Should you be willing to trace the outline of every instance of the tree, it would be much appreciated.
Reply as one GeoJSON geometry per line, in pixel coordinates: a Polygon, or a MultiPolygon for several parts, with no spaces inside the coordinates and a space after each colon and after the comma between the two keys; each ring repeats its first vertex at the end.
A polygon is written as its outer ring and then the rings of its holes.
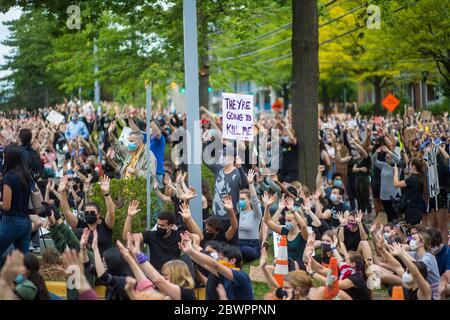
{"type": "Polygon", "coordinates": [[[45,19],[42,10],[34,10],[29,12],[24,12],[22,16],[18,20],[6,23],[10,31],[10,37],[2,43],[13,48],[13,53],[6,57],[6,64],[1,68],[12,72],[3,79],[12,87],[12,97],[8,102],[9,106],[17,108],[32,108],[43,107],[47,104],[54,104],[62,94],[58,89],[59,83],[54,74],[46,72],[49,62],[42,58],[53,52],[49,31],[51,27],[49,22],[45,19]]]}
{"type": "Polygon", "coordinates": [[[310,188],[314,188],[319,159],[318,136],[318,98],[317,94],[319,75],[318,52],[318,26],[317,1],[313,0],[292,0],[292,11],[293,15],[292,26],[292,89],[293,117],[293,123],[299,143],[298,154],[300,180],[310,188]]]}

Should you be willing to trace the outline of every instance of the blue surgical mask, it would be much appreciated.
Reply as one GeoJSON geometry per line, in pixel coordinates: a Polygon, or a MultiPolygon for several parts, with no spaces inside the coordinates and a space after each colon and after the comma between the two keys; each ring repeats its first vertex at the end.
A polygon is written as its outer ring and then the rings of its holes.
{"type": "Polygon", "coordinates": [[[14,282],[17,284],[21,284],[25,279],[23,275],[22,274],[18,274],[15,279],[14,282]]]}
{"type": "Polygon", "coordinates": [[[239,201],[240,208],[241,210],[245,210],[245,209],[247,206],[247,204],[245,200],[241,199],[239,201]]]}
{"type": "Polygon", "coordinates": [[[288,231],[292,230],[294,226],[293,225],[291,222],[285,222],[285,227],[288,231]]]}
{"type": "Polygon", "coordinates": [[[342,187],[342,180],[334,180],[333,186],[334,185],[336,187],[342,187]]]}
{"type": "Polygon", "coordinates": [[[330,194],[330,198],[331,202],[335,203],[338,202],[338,199],[336,195],[334,194],[330,194]]]}
{"type": "Polygon", "coordinates": [[[128,143],[128,150],[131,151],[135,151],[137,148],[137,144],[135,143],[130,143],[132,142],[128,143]]]}

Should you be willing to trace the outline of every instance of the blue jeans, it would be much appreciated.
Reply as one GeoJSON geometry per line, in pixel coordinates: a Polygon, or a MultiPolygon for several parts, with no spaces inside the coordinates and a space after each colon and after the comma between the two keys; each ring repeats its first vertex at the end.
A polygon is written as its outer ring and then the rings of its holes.
{"type": "Polygon", "coordinates": [[[15,249],[19,250],[23,253],[28,253],[29,249],[29,245],[31,238],[31,234],[32,226],[30,218],[27,216],[12,216],[2,215],[0,225],[0,255],[1,257],[11,244],[13,244],[15,249]]]}
{"type": "Polygon", "coordinates": [[[243,258],[244,262],[251,262],[259,258],[261,249],[261,244],[259,239],[240,239],[239,242],[239,247],[241,251],[243,258]]]}

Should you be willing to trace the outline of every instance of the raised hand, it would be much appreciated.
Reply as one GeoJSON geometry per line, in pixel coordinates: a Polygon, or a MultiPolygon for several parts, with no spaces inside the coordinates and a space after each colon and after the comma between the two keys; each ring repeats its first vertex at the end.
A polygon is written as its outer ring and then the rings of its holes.
{"type": "Polygon", "coordinates": [[[363,212],[360,210],[358,210],[358,212],[355,217],[356,221],[359,223],[361,223],[363,218],[363,212]]]}
{"type": "Polygon", "coordinates": [[[89,235],[90,235],[90,230],[88,228],[84,228],[83,231],[82,235],[80,239],[80,246],[82,249],[86,249],[87,244],[89,235]]]}
{"type": "Polygon", "coordinates": [[[133,217],[137,215],[141,210],[142,209],[138,209],[139,205],[139,201],[135,200],[133,200],[129,205],[127,213],[128,216],[133,217]]]}
{"type": "Polygon", "coordinates": [[[93,250],[97,250],[98,248],[98,233],[96,228],[93,232],[92,230],[93,234],[92,247],[93,250]]]}
{"type": "Polygon", "coordinates": [[[189,187],[187,192],[185,194],[187,198],[187,200],[190,200],[196,197],[197,195],[196,189],[195,188],[191,186],[192,187],[189,187]]]}
{"type": "Polygon", "coordinates": [[[8,283],[12,283],[17,276],[26,272],[27,271],[24,265],[23,261],[24,257],[22,253],[18,250],[14,250],[6,259],[6,261],[0,273],[0,279],[2,279],[8,283]]]}
{"type": "Polygon", "coordinates": [[[103,193],[104,194],[108,194],[110,190],[110,178],[108,176],[104,175],[101,179],[100,177],[100,184],[101,190],[103,193]]]}
{"type": "Polygon", "coordinates": [[[68,190],[68,186],[69,180],[67,176],[64,176],[64,177],[60,179],[60,182],[58,188],[58,192],[61,193],[66,192],[68,190]]]}
{"type": "Polygon", "coordinates": [[[287,208],[292,211],[294,210],[294,199],[290,197],[289,197],[285,199],[286,206],[287,208]]]}
{"type": "Polygon", "coordinates": [[[255,175],[256,175],[255,171],[252,169],[251,168],[248,172],[247,177],[247,181],[249,185],[253,183],[255,175]]]}
{"type": "Polygon", "coordinates": [[[345,225],[347,223],[347,219],[346,218],[342,212],[341,212],[337,215],[338,217],[338,219],[341,225],[345,225]]]}
{"type": "Polygon", "coordinates": [[[262,199],[264,206],[267,207],[271,205],[275,202],[276,198],[277,198],[275,194],[270,195],[267,191],[265,191],[263,196],[262,199]]]}
{"type": "Polygon", "coordinates": [[[283,193],[281,198],[279,199],[278,204],[278,210],[283,210],[286,206],[285,194],[283,193]]]}
{"type": "Polygon", "coordinates": [[[233,206],[232,199],[230,195],[224,195],[222,199],[224,208],[227,210],[232,210],[233,208],[233,206]]]}
{"type": "Polygon", "coordinates": [[[188,219],[192,217],[192,216],[189,205],[188,205],[184,203],[180,205],[180,210],[179,212],[183,219],[188,219]]]}
{"type": "Polygon", "coordinates": [[[235,159],[235,164],[237,168],[240,168],[243,162],[240,156],[236,156],[235,159]]]}

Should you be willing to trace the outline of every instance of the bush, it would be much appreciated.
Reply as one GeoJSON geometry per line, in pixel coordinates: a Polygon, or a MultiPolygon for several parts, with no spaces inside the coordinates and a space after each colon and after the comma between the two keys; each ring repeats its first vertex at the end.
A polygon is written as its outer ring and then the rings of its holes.
{"type": "Polygon", "coordinates": [[[440,104],[435,104],[431,106],[428,107],[428,110],[431,111],[434,116],[443,115],[445,111],[446,112],[450,112],[450,100],[449,98],[445,98],[443,102],[440,104]]]}
{"type": "MultiPolygon", "coordinates": [[[[146,178],[142,177],[135,179],[115,179],[111,180],[110,189],[110,194],[116,206],[115,217],[115,224],[113,230],[113,241],[121,240],[124,223],[127,216],[127,211],[129,203],[133,200],[138,200],[140,204],[139,207],[141,210],[133,220],[132,231],[137,233],[145,231],[146,227],[146,212],[147,208],[146,189],[146,178]]],[[[106,205],[99,184],[95,184],[92,189],[89,199],[97,203],[100,207],[102,214],[106,214],[106,205]]],[[[157,206],[156,202],[157,198],[153,192],[151,198],[151,216],[153,222],[154,220],[157,206]]],[[[150,226],[154,226],[152,222],[150,226]]]]}
{"type": "Polygon", "coordinates": [[[373,116],[374,112],[375,105],[372,103],[367,103],[360,105],[358,108],[358,110],[361,116],[369,117],[373,116]]]}

